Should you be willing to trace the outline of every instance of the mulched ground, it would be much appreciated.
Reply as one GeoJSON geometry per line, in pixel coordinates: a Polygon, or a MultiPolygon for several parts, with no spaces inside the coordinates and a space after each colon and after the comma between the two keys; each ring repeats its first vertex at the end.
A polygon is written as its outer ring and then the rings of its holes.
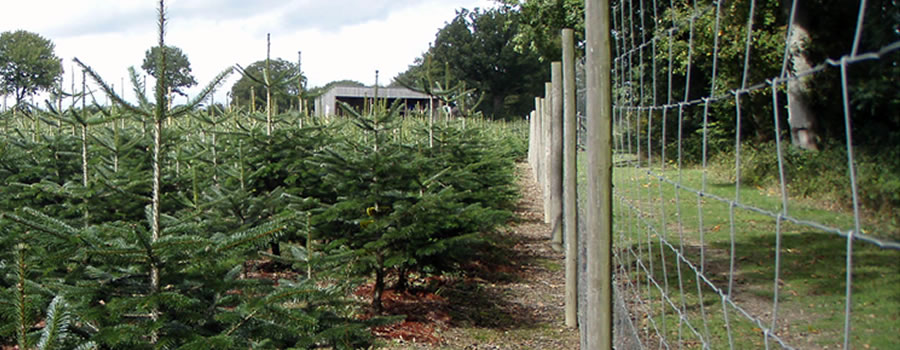
{"type": "MultiPolygon", "coordinates": [[[[518,182],[522,195],[516,213],[517,218],[497,238],[499,242],[497,249],[484,259],[467,266],[467,272],[459,276],[431,278],[412,282],[420,288],[402,294],[387,290],[383,300],[388,314],[408,315],[404,322],[376,329],[375,333],[379,336],[387,349],[579,349],[578,330],[566,328],[564,324],[564,256],[551,250],[549,239],[551,227],[543,222],[541,194],[534,180],[530,167],[526,164],[518,164],[518,182]]],[[[362,298],[371,295],[371,287],[363,287],[355,293],[362,298]]]]}

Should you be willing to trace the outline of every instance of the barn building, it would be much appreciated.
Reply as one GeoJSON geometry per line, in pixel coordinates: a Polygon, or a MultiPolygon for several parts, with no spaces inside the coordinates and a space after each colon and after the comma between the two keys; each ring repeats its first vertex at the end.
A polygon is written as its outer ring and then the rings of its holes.
{"type": "MultiPolygon", "coordinates": [[[[362,110],[365,105],[367,99],[371,104],[376,95],[375,87],[362,87],[334,86],[318,97],[316,98],[314,107],[316,116],[340,115],[344,113],[339,107],[338,102],[345,102],[352,106],[358,110],[362,110]]],[[[392,105],[395,101],[400,100],[405,104],[405,111],[415,110],[417,109],[427,111],[430,105],[430,99],[428,95],[405,88],[401,87],[378,87],[377,96],[379,100],[387,99],[388,106],[392,105]]],[[[437,100],[435,100],[433,105],[437,106],[437,100]]]]}

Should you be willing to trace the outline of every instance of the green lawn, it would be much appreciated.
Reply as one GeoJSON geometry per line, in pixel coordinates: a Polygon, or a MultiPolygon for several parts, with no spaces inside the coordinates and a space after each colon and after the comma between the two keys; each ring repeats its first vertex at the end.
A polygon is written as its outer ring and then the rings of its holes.
{"type": "MultiPolygon", "coordinates": [[[[846,238],[810,227],[781,221],[781,249],[776,250],[776,219],[708,197],[701,197],[686,189],[703,190],[703,171],[699,169],[678,169],[673,166],[664,170],[616,166],[614,176],[615,244],[619,288],[632,309],[635,326],[653,342],[659,342],[663,332],[670,346],[680,341],[686,348],[701,348],[706,341],[712,349],[729,348],[729,332],[735,349],[765,347],[763,330],[771,327],[774,302],[776,272],[778,276],[778,310],[774,333],[788,345],[797,348],[840,348],[843,344],[846,289],[846,238]],[[670,181],[682,184],[680,188],[647,174],[648,169],[670,181]],[[723,304],[722,294],[729,294],[729,283],[732,287],[730,299],[740,310],[729,303],[723,304]],[[780,270],[775,267],[776,257],[780,257],[780,270]],[[686,316],[680,325],[678,311],[686,316]],[[705,276],[698,281],[695,269],[705,276]]],[[[865,242],[856,241],[853,245],[852,301],[851,306],[851,347],[864,349],[892,349],[900,342],[900,251],[882,249],[865,242]]],[[[789,215],[846,231],[853,227],[853,215],[813,207],[807,202],[789,201],[789,215]]],[[[782,200],[778,191],[743,186],[739,191],[740,203],[774,213],[781,212],[782,200]]],[[[732,201],[736,196],[735,183],[719,181],[709,176],[703,191],[732,201]]],[[[769,345],[779,346],[770,338],[769,345]]]]}

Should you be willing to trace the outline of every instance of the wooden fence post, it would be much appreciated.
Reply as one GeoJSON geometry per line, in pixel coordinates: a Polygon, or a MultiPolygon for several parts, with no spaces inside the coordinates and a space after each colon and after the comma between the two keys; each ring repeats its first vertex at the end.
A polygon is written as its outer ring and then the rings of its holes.
{"type": "Polygon", "coordinates": [[[563,86],[563,180],[563,227],[564,231],[566,284],[565,289],[565,326],[572,328],[577,327],[577,257],[578,253],[577,242],[577,205],[576,201],[577,185],[577,131],[575,69],[575,56],[574,33],[573,29],[562,29],[562,38],[563,60],[562,64],[563,86]]]}
{"type": "Polygon", "coordinates": [[[536,168],[535,159],[537,133],[536,124],[536,115],[535,111],[531,111],[529,115],[529,141],[528,158],[528,162],[532,169],[532,172],[534,172],[536,168]]]}
{"type": "Polygon", "coordinates": [[[610,23],[610,9],[608,0],[585,0],[587,103],[587,184],[588,192],[586,229],[587,283],[587,318],[583,330],[587,349],[612,349],[612,327],[613,315],[612,292],[612,163],[612,113],[610,23]]]}
{"type": "Polygon", "coordinates": [[[544,147],[543,136],[543,107],[542,109],[543,101],[542,97],[535,97],[535,108],[536,132],[535,169],[534,167],[535,175],[535,179],[541,189],[543,189],[542,185],[544,181],[543,178],[544,147]]]}
{"type": "Polygon", "coordinates": [[[558,252],[563,252],[562,214],[563,208],[562,196],[563,188],[563,121],[562,62],[551,62],[551,103],[550,107],[551,121],[549,167],[548,175],[549,193],[549,215],[551,222],[551,247],[558,252]]]}
{"type": "Polygon", "coordinates": [[[551,216],[552,214],[550,196],[551,190],[550,179],[551,165],[550,167],[552,152],[551,154],[552,141],[551,143],[552,127],[552,83],[546,81],[545,86],[545,92],[542,104],[542,138],[543,142],[542,147],[542,180],[541,187],[543,196],[544,210],[544,224],[551,224],[553,219],[551,216]]]}

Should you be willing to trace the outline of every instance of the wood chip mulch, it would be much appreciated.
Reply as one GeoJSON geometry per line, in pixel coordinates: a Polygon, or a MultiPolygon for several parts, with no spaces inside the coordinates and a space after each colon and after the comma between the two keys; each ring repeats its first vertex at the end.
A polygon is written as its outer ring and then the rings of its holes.
{"type": "Polygon", "coordinates": [[[385,292],[385,306],[389,313],[408,315],[405,322],[374,330],[388,349],[579,349],[579,335],[577,330],[564,327],[564,256],[552,250],[549,239],[551,227],[543,221],[543,209],[541,193],[529,165],[519,162],[517,174],[521,195],[516,211],[516,219],[498,236],[499,246],[493,256],[470,264],[463,276],[430,278],[424,291],[401,293],[385,292]]]}

